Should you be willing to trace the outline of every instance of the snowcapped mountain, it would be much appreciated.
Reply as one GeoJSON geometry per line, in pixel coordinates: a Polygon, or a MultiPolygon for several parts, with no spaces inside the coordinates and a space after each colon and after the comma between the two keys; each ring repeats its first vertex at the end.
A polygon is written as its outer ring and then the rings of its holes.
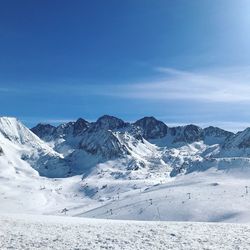
{"type": "Polygon", "coordinates": [[[56,176],[66,176],[69,171],[69,167],[65,163],[62,155],[56,152],[27,128],[19,121],[16,118],[2,117],[0,119],[0,134],[1,156],[0,160],[2,169],[8,166],[9,170],[16,171],[24,166],[26,169],[29,164],[33,169],[39,172],[40,175],[45,176],[51,177],[56,176]]]}
{"type": "Polygon", "coordinates": [[[27,129],[18,119],[5,117],[0,118],[0,195],[1,211],[20,211],[50,214],[58,214],[66,206],[71,215],[102,218],[153,220],[158,219],[173,220],[222,221],[232,218],[232,221],[240,221],[244,218],[250,218],[248,201],[242,195],[247,187],[250,174],[249,140],[250,136],[249,129],[234,134],[216,127],[210,127],[203,129],[195,125],[170,127],[152,117],[145,117],[133,123],[125,122],[118,118],[104,115],[95,122],[89,122],[81,118],[76,121],[60,125],[56,127],[48,124],[39,124],[31,130],[27,129]],[[187,192],[196,198],[192,201],[187,198],[187,192]],[[218,210],[225,203],[227,208],[218,210]],[[221,205],[221,198],[225,197],[221,205]]]}
{"type": "MultiPolygon", "coordinates": [[[[58,152],[64,155],[65,160],[70,165],[70,174],[89,174],[97,165],[111,160],[115,166],[121,165],[124,170],[134,170],[144,169],[143,175],[134,175],[138,178],[145,178],[145,170],[149,174],[156,170],[172,176],[182,173],[187,173],[196,168],[201,169],[200,164],[215,166],[212,164],[207,164],[208,159],[213,159],[223,152],[224,145],[234,134],[219,128],[211,126],[203,129],[200,127],[192,124],[184,126],[170,127],[153,117],[145,117],[133,123],[129,123],[113,116],[105,115],[91,123],[81,118],[74,122],[70,122],[56,127],[46,124],[39,124],[31,130],[44,140],[58,152]]],[[[126,173],[126,176],[131,176],[131,173],[126,173]]],[[[119,167],[113,171],[118,171],[119,167]]]]}
{"type": "Polygon", "coordinates": [[[105,116],[100,117],[96,122],[92,124],[91,129],[91,131],[96,131],[101,129],[104,130],[114,130],[123,128],[127,126],[129,124],[127,123],[126,123],[122,120],[118,118],[111,116],[107,115],[103,115],[105,116]]]}
{"type": "MultiPolygon", "coordinates": [[[[111,160],[116,161],[115,165],[122,165],[122,168],[131,172],[134,169],[153,167],[155,161],[161,166],[165,167],[165,163],[159,160],[160,157],[156,146],[152,145],[141,136],[141,130],[140,128],[112,116],[104,115],[97,120],[96,122],[90,123],[80,118],[75,122],[66,123],[56,127],[46,124],[39,124],[31,130],[39,136],[58,152],[63,154],[65,162],[70,166],[70,174],[85,174],[92,170],[97,164],[106,162],[111,160]]],[[[120,166],[116,167],[120,170],[120,166]]],[[[128,172],[125,176],[129,176],[128,172]]],[[[117,169],[113,171],[118,171],[117,169]]]]}
{"type": "Polygon", "coordinates": [[[28,163],[33,169],[38,171],[40,175],[50,177],[64,177],[79,174],[87,175],[95,173],[99,165],[109,161],[114,164],[112,172],[108,171],[111,176],[113,170],[115,176],[119,176],[118,172],[122,172],[121,176],[126,176],[126,178],[144,178],[158,172],[167,175],[174,176],[181,173],[188,173],[200,169],[206,169],[215,165],[214,157],[216,162],[220,162],[222,156],[227,158],[248,155],[248,141],[250,137],[248,130],[236,134],[214,127],[210,127],[203,129],[195,125],[190,125],[174,127],[170,127],[153,117],[145,117],[133,123],[129,123],[112,116],[104,115],[95,122],[89,122],[81,118],[76,121],[63,124],[56,127],[49,124],[39,124],[30,130],[14,118],[9,118],[3,117],[0,121],[0,132],[2,139],[0,142],[1,149],[0,151],[2,155],[6,151],[4,143],[8,142],[14,148],[20,147],[17,154],[22,162],[28,163]]]}

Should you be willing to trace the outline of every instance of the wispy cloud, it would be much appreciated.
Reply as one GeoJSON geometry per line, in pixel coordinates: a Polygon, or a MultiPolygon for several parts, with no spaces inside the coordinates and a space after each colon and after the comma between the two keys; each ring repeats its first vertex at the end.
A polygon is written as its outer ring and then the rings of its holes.
{"type": "Polygon", "coordinates": [[[159,67],[154,69],[162,74],[154,80],[149,82],[140,82],[119,86],[115,86],[102,93],[107,95],[128,98],[133,98],[153,100],[190,100],[202,102],[220,102],[224,103],[241,102],[250,102],[250,68],[245,67],[243,68],[234,68],[218,70],[212,70],[204,72],[192,72],[182,71],[170,68],[165,68],[159,67]]]}
{"type": "Polygon", "coordinates": [[[142,81],[112,84],[102,83],[96,84],[92,84],[79,80],[73,84],[69,81],[68,83],[63,82],[62,84],[57,83],[52,86],[52,84],[40,84],[40,86],[35,86],[28,88],[15,88],[17,89],[0,88],[0,92],[15,92],[15,94],[23,95],[40,94],[46,95],[47,94],[78,96],[106,96],[133,99],[149,100],[170,101],[175,100],[217,103],[250,103],[250,67],[239,67],[216,69],[193,71],[184,71],[172,68],[161,67],[157,67],[153,69],[157,73],[155,77],[149,81],[142,81]]]}

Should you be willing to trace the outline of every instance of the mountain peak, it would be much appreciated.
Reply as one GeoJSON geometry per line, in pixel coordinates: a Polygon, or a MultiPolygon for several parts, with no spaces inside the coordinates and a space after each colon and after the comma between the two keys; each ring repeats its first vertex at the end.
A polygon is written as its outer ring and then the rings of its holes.
{"type": "Polygon", "coordinates": [[[42,138],[45,136],[50,135],[52,135],[56,128],[57,127],[51,126],[53,125],[40,123],[38,124],[30,130],[39,137],[42,138]]]}
{"type": "Polygon", "coordinates": [[[73,125],[73,132],[74,136],[78,135],[80,134],[88,128],[89,122],[81,118],[79,118],[73,125]]]}
{"type": "Polygon", "coordinates": [[[103,115],[95,122],[95,126],[97,126],[99,128],[111,130],[114,129],[118,129],[123,127],[127,124],[124,121],[116,117],[108,115],[103,115]]]}
{"type": "Polygon", "coordinates": [[[167,133],[168,129],[167,125],[161,121],[157,120],[156,118],[151,116],[152,117],[145,117],[136,121],[134,124],[135,125],[141,128],[143,132],[143,137],[146,139],[156,139],[164,137],[167,133]]]}
{"type": "MultiPolygon", "coordinates": [[[[250,128],[246,128],[246,129],[237,133],[232,135],[233,136],[228,137],[223,145],[224,150],[226,147],[227,149],[232,148],[245,149],[250,148],[250,128]]],[[[248,152],[244,152],[244,154],[249,155],[248,152]]]]}
{"type": "Polygon", "coordinates": [[[87,121],[82,118],[78,118],[75,123],[88,123],[88,121],[87,121]]]}
{"type": "Polygon", "coordinates": [[[158,120],[153,116],[146,116],[140,119],[138,120],[158,120]]]}
{"type": "Polygon", "coordinates": [[[226,137],[234,134],[234,133],[227,131],[218,127],[210,126],[203,129],[204,130],[204,134],[207,136],[214,136],[219,137],[217,136],[222,136],[226,137]]]}
{"type": "Polygon", "coordinates": [[[51,129],[56,127],[50,124],[44,123],[38,123],[35,127],[31,129],[31,130],[35,129],[33,130],[37,129],[50,128],[51,128],[51,129]]]}

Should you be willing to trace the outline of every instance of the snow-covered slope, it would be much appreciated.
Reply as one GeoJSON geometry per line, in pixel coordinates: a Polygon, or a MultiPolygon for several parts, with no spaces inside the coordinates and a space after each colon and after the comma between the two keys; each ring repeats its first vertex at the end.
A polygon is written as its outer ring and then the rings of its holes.
{"type": "Polygon", "coordinates": [[[49,177],[58,176],[65,176],[69,171],[69,167],[64,163],[63,156],[56,152],[27,128],[20,122],[16,118],[2,117],[0,119],[0,142],[2,154],[0,158],[1,165],[1,169],[0,171],[15,172],[21,169],[28,169],[32,172],[32,168],[37,171],[41,175],[49,177]]]}
{"type": "Polygon", "coordinates": [[[246,157],[250,157],[250,128],[248,128],[243,131],[239,132],[234,135],[232,135],[226,139],[222,146],[222,149],[219,156],[232,157],[238,157],[242,156],[246,157]]]}
{"type": "Polygon", "coordinates": [[[250,242],[249,234],[250,230],[250,225],[211,223],[188,223],[166,222],[149,222],[127,221],[117,221],[92,219],[66,218],[52,216],[4,215],[0,215],[0,249],[14,249],[18,250],[25,249],[103,249],[129,249],[133,250],[140,249],[170,249],[174,250],[201,249],[219,250],[232,249],[248,249],[250,242]]]}

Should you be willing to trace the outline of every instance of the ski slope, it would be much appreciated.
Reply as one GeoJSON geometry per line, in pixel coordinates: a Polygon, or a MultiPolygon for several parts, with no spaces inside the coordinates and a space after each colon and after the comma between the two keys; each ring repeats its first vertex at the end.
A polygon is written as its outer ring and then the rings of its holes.
{"type": "MultiPolygon", "coordinates": [[[[238,222],[245,223],[250,222],[250,196],[248,188],[250,184],[249,179],[249,174],[247,171],[239,173],[238,171],[219,171],[215,169],[211,169],[201,173],[194,173],[187,175],[179,176],[165,182],[161,181],[153,183],[148,181],[141,182],[113,183],[108,184],[113,191],[112,193],[108,192],[106,195],[113,197],[113,199],[101,201],[98,207],[82,212],[81,207],[70,209],[69,214],[76,216],[80,216],[93,218],[122,219],[128,220],[132,219],[137,220],[193,221],[216,222],[238,222]],[[125,187],[130,190],[125,191],[125,187]]],[[[93,200],[98,197],[107,198],[102,189],[97,195],[92,197],[93,200]]],[[[89,181],[89,188],[91,182],[89,181]]]]}
{"type": "Polygon", "coordinates": [[[240,224],[205,223],[161,222],[116,221],[112,220],[105,220],[76,218],[52,216],[11,215],[5,214],[0,214],[0,249],[13,249],[17,250],[22,249],[97,249],[170,249],[174,250],[189,249],[225,250],[234,249],[249,249],[250,245],[250,225],[240,224]]]}
{"type": "Polygon", "coordinates": [[[242,171],[234,170],[226,171],[214,169],[210,169],[204,172],[189,174],[167,179],[159,178],[140,180],[115,180],[108,178],[99,178],[94,174],[85,179],[79,176],[57,179],[50,179],[43,177],[33,175],[20,176],[11,178],[1,179],[0,194],[0,212],[7,213],[22,213],[56,215],[63,215],[62,210],[67,207],[66,216],[109,219],[165,221],[186,221],[221,222],[250,223],[250,217],[250,186],[248,170],[242,171]]]}

